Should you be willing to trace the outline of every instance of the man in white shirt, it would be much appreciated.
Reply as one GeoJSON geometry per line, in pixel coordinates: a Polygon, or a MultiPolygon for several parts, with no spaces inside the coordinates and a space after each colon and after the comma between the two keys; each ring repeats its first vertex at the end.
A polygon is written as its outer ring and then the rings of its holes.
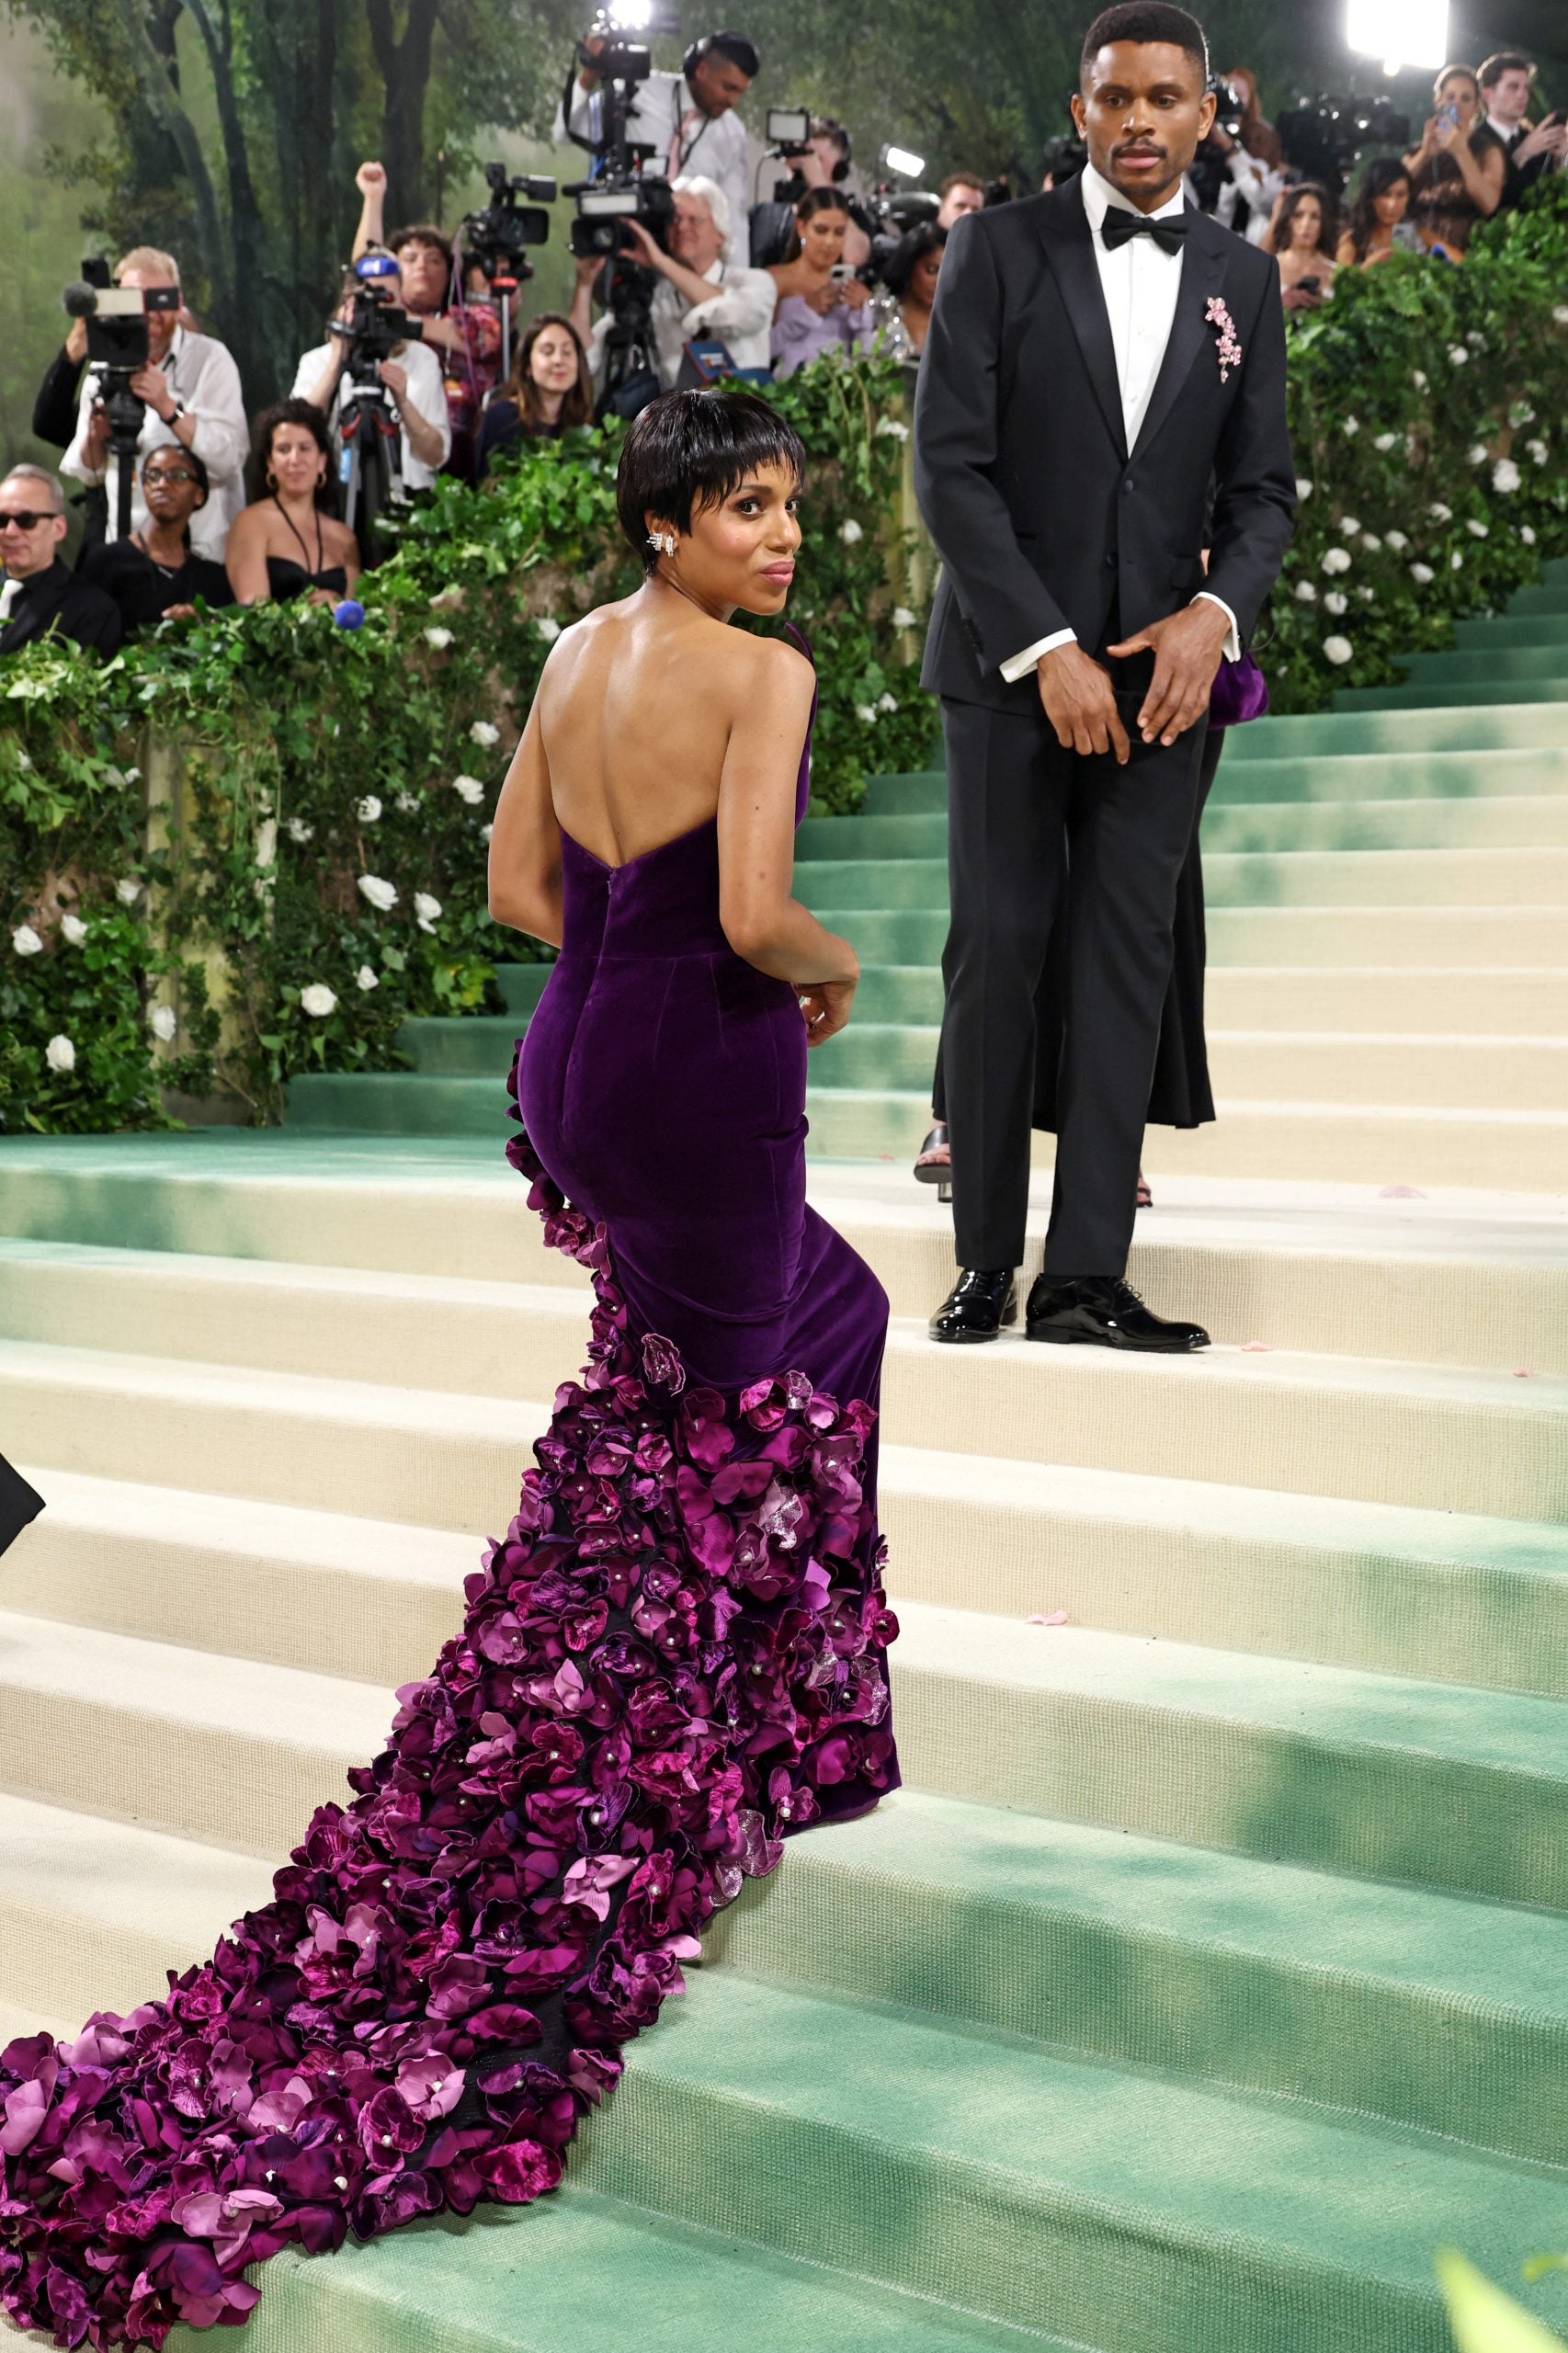
{"type": "MultiPolygon", "coordinates": [[[[749,206],[746,131],[735,108],[760,68],[756,50],[745,36],[721,29],[692,44],[678,74],[653,72],[638,85],[625,122],[628,142],[654,151],[647,168],[670,179],[699,176],[722,188],[729,210],[732,262],[743,268],[749,260],[749,206]]],[[[572,135],[581,142],[592,142],[601,136],[602,110],[598,74],[585,63],[578,75],[569,119],[559,106],[552,132],[558,142],[572,135]]],[[[595,35],[583,44],[585,51],[602,51],[603,39],[595,35]]]]}
{"type": "MultiPolygon", "coordinates": [[[[635,258],[660,274],[650,309],[654,363],[663,390],[675,386],[687,341],[712,336],[724,343],[737,369],[767,368],[778,284],[768,271],[735,266],[726,258],[731,223],[727,201],[719,187],[700,176],[676,181],[670,254],[665,253],[643,226],[632,219],[624,222],[635,258]]],[[[602,373],[610,320],[604,316],[590,328],[588,319],[590,288],[598,267],[591,261],[581,269],[572,313],[573,324],[587,345],[596,379],[602,373]]]]}
{"type": "MultiPolygon", "coordinates": [[[[145,404],[131,508],[131,530],[144,530],[149,517],[140,486],[140,460],[151,449],[175,441],[204,460],[210,486],[209,500],[190,520],[192,551],[222,563],[230,525],[244,503],[244,468],[249,449],[249,435],[237,366],[224,345],[191,328],[175,310],[147,313],[149,359],[131,379],[131,389],[145,404]]],[[[100,404],[98,374],[89,368],[82,387],[75,434],[60,464],[62,475],[106,490],[108,538],[118,533],[119,463],[109,445],[108,424],[100,404]]],[[[179,267],[172,256],[148,246],[128,252],[114,274],[120,288],[179,288],[179,267]]]]}
{"type": "Polygon", "coordinates": [[[1170,0],[1121,0],[1088,29],[1073,113],[1090,158],[1081,177],[1048,194],[979,212],[948,245],[919,380],[915,432],[915,490],[945,566],[934,605],[922,682],[940,694],[947,746],[951,900],[942,1051],[960,1279],[930,1326],[941,1342],[989,1341],[1012,1316],[1024,1244],[1036,1051],[1034,994],[1058,925],[1064,926],[1065,1033],[1058,1077],[1055,1190],[1043,1269],[1028,1296],[1027,1337],[1169,1354],[1207,1346],[1202,1325],[1156,1316],[1124,1282],[1142,1134],[1171,961],[1176,887],[1196,823],[1209,700],[1220,663],[1256,626],[1289,542],[1296,494],[1286,416],[1285,338],[1276,262],[1184,202],[1181,181],[1214,117],[1202,28],[1170,0]]]}
{"type": "MultiPolygon", "coordinates": [[[[400,423],[400,471],[406,492],[428,488],[450,454],[451,432],[441,363],[435,349],[422,340],[405,342],[393,357],[381,364],[378,373],[390,396],[400,423]]],[[[333,334],[328,344],[310,349],[300,360],[291,391],[326,414],[335,450],[341,455],[340,421],[348,346],[343,337],[333,334]]],[[[337,318],[346,320],[353,310],[351,291],[339,307],[337,318]]]]}

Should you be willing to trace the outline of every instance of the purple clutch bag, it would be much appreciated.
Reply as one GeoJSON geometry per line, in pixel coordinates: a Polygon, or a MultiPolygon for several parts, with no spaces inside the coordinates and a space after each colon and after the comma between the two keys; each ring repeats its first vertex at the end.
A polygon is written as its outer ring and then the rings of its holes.
{"type": "Polygon", "coordinates": [[[1221,661],[1211,691],[1209,722],[1210,732],[1248,722],[1266,714],[1269,707],[1268,687],[1263,673],[1250,654],[1244,653],[1237,662],[1221,661]]]}

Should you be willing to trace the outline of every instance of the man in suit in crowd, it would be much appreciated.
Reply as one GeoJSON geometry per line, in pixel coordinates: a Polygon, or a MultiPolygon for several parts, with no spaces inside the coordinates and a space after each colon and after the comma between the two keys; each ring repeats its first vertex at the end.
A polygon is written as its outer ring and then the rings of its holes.
{"type": "Polygon", "coordinates": [[[57,552],[68,529],[59,478],[42,467],[24,464],[10,469],[0,486],[0,656],[50,634],[108,654],[120,643],[121,624],[118,608],[109,597],[69,570],[57,552]]]}
{"type": "Polygon", "coordinates": [[[1506,165],[1503,206],[1517,205],[1525,192],[1547,173],[1562,167],[1568,142],[1568,130],[1560,115],[1550,115],[1533,128],[1527,119],[1536,70],[1530,60],[1516,51],[1500,51],[1486,59],[1478,72],[1484,119],[1504,146],[1506,165]]]}
{"type": "Polygon", "coordinates": [[[943,561],[922,676],[941,696],[948,769],[950,902],[943,1038],[959,1279],[930,1327],[942,1342],[989,1341],[1012,1316],[1024,1247],[1035,1048],[1033,994],[1054,925],[1066,926],[1067,1000],[1053,1203],[1042,1271],[1028,1296],[1028,1337],[1171,1352],[1207,1346],[1201,1326],[1155,1316],[1125,1283],[1142,1137],[1171,959],[1175,892],[1195,823],[1207,710],[1216,670],[1255,630],[1290,539],[1296,493],[1287,426],[1284,327],[1275,261],[1185,203],[1182,178],[1215,112],[1201,27],[1166,0],[1129,0],[1099,16],[1085,39],[1074,116],[1090,157],[1083,176],[1051,193],[976,213],[954,233],[944,263],[916,399],[915,477],[922,510],[943,561]]]}

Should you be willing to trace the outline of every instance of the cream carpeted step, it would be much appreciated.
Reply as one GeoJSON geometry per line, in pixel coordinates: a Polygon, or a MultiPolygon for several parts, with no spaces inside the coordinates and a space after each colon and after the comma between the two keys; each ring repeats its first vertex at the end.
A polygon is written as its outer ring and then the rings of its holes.
{"type": "Polygon", "coordinates": [[[1212,1083],[1217,1098],[1354,1104],[1560,1114],[1568,1105],[1568,1035],[1535,1037],[1279,1031],[1264,1029],[1231,1031],[1215,1025],[1207,1034],[1212,1083]]]}
{"type": "MultiPolygon", "coordinates": [[[[496,1286],[497,1298],[448,1300],[446,1289],[409,1279],[251,1267],[238,1262],[215,1275],[143,1284],[142,1336],[167,1348],[223,1344],[267,1371],[162,1356],[112,1355],[17,1338],[0,1341],[0,1427],[17,1457],[172,1484],[210,1461],[205,1482],[239,1494],[492,1531],[509,1516],[529,1439],[543,1425],[547,1409],[508,1398],[549,1395],[583,1353],[578,1302],[562,1290],[496,1286]],[[355,1375],[390,1366],[420,1375],[423,1388],[381,1388],[355,1375]],[[287,1370],[316,1363],[337,1377],[287,1370]]],[[[1126,1358],[1099,1348],[1032,1346],[1016,1334],[981,1349],[937,1348],[915,1320],[893,1322],[884,1377],[883,1431],[891,1442],[1533,1518],[1568,1518],[1568,1377],[1406,1364],[1383,1359],[1216,1347],[1189,1358],[1126,1358]]]]}
{"type": "Polygon", "coordinates": [[[1446,968],[1348,967],[1335,972],[1309,967],[1253,968],[1210,965],[1205,980],[1206,1017],[1216,1030],[1269,1029],[1363,1033],[1375,1030],[1457,1036],[1568,1037],[1568,962],[1559,968],[1466,971],[1446,968]]]}
{"type": "Polygon", "coordinates": [[[1568,928],[1568,902],[1540,904],[1553,895],[1540,889],[1531,901],[1507,909],[1471,904],[1437,906],[1392,904],[1359,906],[1209,906],[1205,921],[1210,967],[1235,965],[1339,967],[1415,965],[1483,970],[1524,964],[1551,968],[1563,965],[1568,928]]]}

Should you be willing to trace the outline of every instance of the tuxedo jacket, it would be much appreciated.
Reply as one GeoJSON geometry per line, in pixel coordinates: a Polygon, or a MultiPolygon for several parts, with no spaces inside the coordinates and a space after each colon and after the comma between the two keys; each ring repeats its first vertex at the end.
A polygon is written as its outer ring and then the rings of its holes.
{"type": "Polygon", "coordinates": [[[119,608],[110,597],[70,570],[58,557],[50,567],[26,581],[5,625],[0,628],[0,655],[8,654],[51,633],[104,654],[111,654],[120,643],[123,630],[119,608]]]}
{"type": "Polygon", "coordinates": [[[1087,651],[1099,650],[1113,609],[1123,635],[1172,613],[1205,584],[1235,612],[1244,642],[1256,627],[1291,534],[1295,474],[1287,430],[1284,325],[1276,261],[1190,206],[1172,332],[1133,449],[1128,450],[1111,330],[1078,180],[1062,189],[971,214],[948,242],[920,370],[915,424],[915,479],[919,506],[944,563],[928,631],[922,684],[957,699],[1025,710],[1037,700],[1033,676],[1009,686],[998,665],[1039,640],[1069,627],[1087,651]],[[1243,352],[1221,381],[1219,326],[1205,316],[1211,298],[1223,301],[1243,352]]]}

